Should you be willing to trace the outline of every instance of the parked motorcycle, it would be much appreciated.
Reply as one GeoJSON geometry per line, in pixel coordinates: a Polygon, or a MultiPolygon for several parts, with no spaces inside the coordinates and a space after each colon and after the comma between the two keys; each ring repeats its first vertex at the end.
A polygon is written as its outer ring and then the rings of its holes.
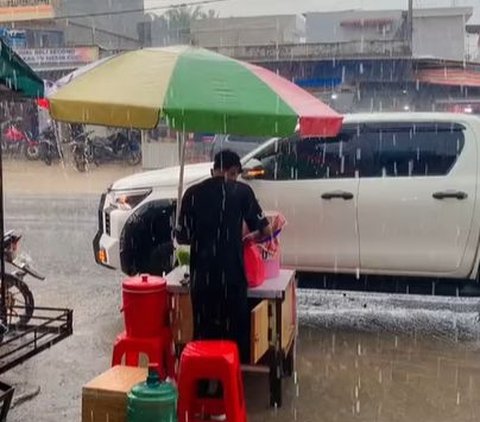
{"type": "Polygon", "coordinates": [[[77,135],[70,144],[71,145],[74,164],[76,168],[79,172],[86,172],[89,163],[93,162],[93,157],[91,152],[90,143],[91,143],[90,136],[93,132],[84,132],[77,135]]]}
{"type": "Polygon", "coordinates": [[[133,166],[139,164],[141,161],[141,155],[140,140],[136,133],[123,130],[115,133],[104,139],[98,138],[94,138],[91,140],[91,144],[93,160],[97,165],[108,162],[121,161],[133,166]]]}
{"type": "MultiPolygon", "coordinates": [[[[4,233],[4,249],[3,254],[7,267],[13,267],[12,271],[5,271],[6,294],[5,301],[7,317],[7,327],[3,327],[3,331],[9,328],[21,328],[26,326],[32,317],[35,307],[34,297],[32,293],[24,279],[28,275],[42,281],[46,278],[30,267],[27,259],[25,255],[19,253],[19,244],[22,236],[13,230],[4,233]]],[[[6,332],[0,332],[0,337],[6,332]]]]}
{"type": "Polygon", "coordinates": [[[48,127],[41,133],[38,140],[39,144],[40,154],[40,159],[45,162],[45,164],[50,166],[53,161],[61,160],[61,152],[58,147],[53,127],[48,127]]]}
{"type": "Polygon", "coordinates": [[[116,161],[122,161],[133,166],[138,165],[141,161],[141,156],[140,137],[134,132],[132,133],[125,130],[116,133],[106,138],[102,138],[87,136],[80,138],[72,143],[73,147],[73,152],[75,167],[81,172],[86,171],[88,164],[93,163],[98,166],[104,163],[116,161]]]}
{"type": "Polygon", "coordinates": [[[8,155],[19,157],[24,156],[30,160],[36,160],[40,157],[39,142],[32,138],[31,134],[17,127],[16,123],[10,120],[7,125],[2,134],[2,152],[8,155]]]}

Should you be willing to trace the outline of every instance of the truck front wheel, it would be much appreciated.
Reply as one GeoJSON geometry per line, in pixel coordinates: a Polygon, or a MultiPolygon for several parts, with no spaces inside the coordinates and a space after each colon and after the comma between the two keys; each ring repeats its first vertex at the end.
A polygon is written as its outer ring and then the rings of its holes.
{"type": "Polygon", "coordinates": [[[120,240],[120,254],[121,268],[124,273],[128,275],[134,275],[143,273],[161,276],[165,273],[171,270],[174,250],[172,236],[172,230],[175,220],[175,205],[173,201],[165,200],[159,200],[147,203],[134,212],[128,219],[124,227],[120,240]]]}

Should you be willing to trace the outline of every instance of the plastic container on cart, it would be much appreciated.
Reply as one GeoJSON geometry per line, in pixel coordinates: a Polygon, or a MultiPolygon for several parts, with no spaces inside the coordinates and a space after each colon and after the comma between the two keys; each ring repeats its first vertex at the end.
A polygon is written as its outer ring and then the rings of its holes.
{"type": "Polygon", "coordinates": [[[265,280],[265,265],[258,247],[254,242],[248,241],[244,243],[243,255],[244,261],[244,265],[245,273],[249,287],[257,287],[261,285],[265,280]]]}
{"type": "Polygon", "coordinates": [[[161,335],[163,329],[168,325],[168,299],[166,287],[166,281],[162,278],[144,274],[142,275],[128,278],[124,280],[122,293],[123,299],[123,305],[122,309],[124,313],[125,328],[127,336],[143,338],[148,337],[156,337],[161,335]]]}
{"type": "Polygon", "coordinates": [[[181,245],[177,247],[175,252],[178,263],[181,266],[189,266],[190,262],[190,246],[181,245]]]}
{"type": "Polygon", "coordinates": [[[280,255],[278,252],[274,257],[270,257],[266,259],[264,259],[265,279],[271,279],[279,277],[280,273],[280,255]]]}

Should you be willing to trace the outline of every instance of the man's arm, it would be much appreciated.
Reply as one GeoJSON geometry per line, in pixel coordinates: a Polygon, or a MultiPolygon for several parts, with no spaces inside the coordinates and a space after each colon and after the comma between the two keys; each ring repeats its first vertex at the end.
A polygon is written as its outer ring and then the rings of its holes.
{"type": "Polygon", "coordinates": [[[250,232],[251,232],[252,236],[247,236],[254,238],[258,236],[263,237],[267,236],[271,236],[271,230],[268,219],[266,218],[262,209],[252,189],[248,185],[246,188],[246,198],[244,203],[245,209],[244,208],[245,213],[244,218],[250,232]]]}
{"type": "Polygon", "coordinates": [[[189,245],[191,242],[193,227],[193,195],[191,187],[185,193],[182,200],[178,222],[175,232],[175,237],[178,244],[185,245],[189,245]]]}

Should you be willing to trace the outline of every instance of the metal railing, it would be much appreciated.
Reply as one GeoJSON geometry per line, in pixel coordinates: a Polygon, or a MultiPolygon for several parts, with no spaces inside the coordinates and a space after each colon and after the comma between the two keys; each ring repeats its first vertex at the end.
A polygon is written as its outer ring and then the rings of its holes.
{"type": "Polygon", "coordinates": [[[50,347],[69,336],[73,333],[73,311],[69,309],[63,309],[43,307],[36,307],[33,315],[28,325],[17,329],[14,327],[9,327],[9,332],[4,336],[3,340],[0,344],[0,374],[9,370],[50,347]]]}
{"type": "Polygon", "coordinates": [[[6,422],[8,414],[13,397],[14,392],[14,388],[11,386],[0,381],[0,422],[6,422]]]}

